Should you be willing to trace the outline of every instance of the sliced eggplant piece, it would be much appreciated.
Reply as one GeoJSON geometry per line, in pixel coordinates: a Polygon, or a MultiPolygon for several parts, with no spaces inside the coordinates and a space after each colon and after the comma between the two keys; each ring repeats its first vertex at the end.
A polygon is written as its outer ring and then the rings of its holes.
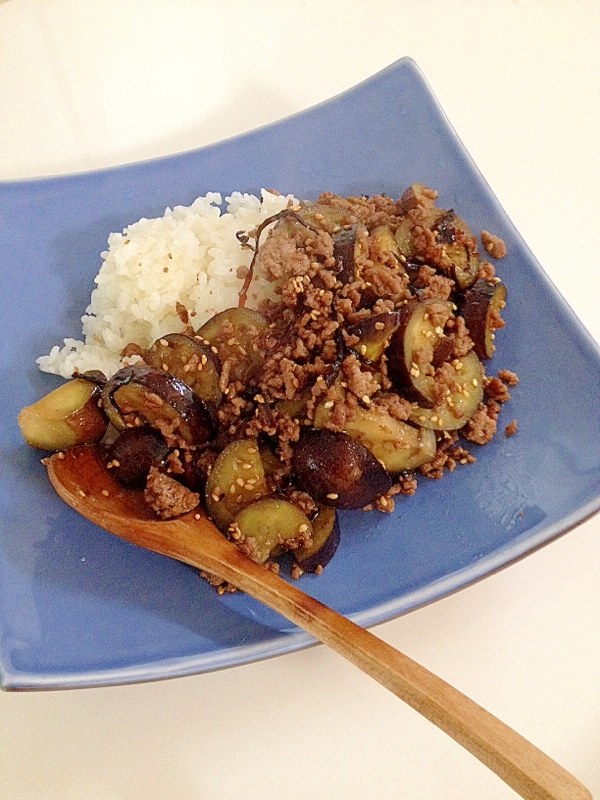
{"type": "Polygon", "coordinates": [[[188,385],[173,375],[149,366],[131,365],[120,370],[107,382],[102,391],[102,406],[111,422],[118,431],[146,423],[160,431],[165,437],[168,444],[187,446],[202,444],[210,440],[214,432],[212,419],[208,407],[192,390],[188,385]]]}
{"type": "Polygon", "coordinates": [[[108,419],[98,406],[101,391],[95,383],[81,378],[77,378],[61,385],[31,405],[22,409],[17,418],[23,436],[28,445],[43,450],[64,450],[77,445],[94,443],[103,438],[108,426],[108,419]]]}
{"type": "Polygon", "coordinates": [[[209,515],[220,530],[225,531],[239,511],[247,505],[265,496],[268,492],[263,464],[256,439],[239,439],[226,446],[217,457],[208,477],[205,489],[205,503],[209,515]]]}
{"type": "Polygon", "coordinates": [[[417,407],[411,414],[410,418],[414,423],[433,430],[456,430],[462,428],[475,412],[483,396],[483,369],[478,357],[474,351],[470,351],[466,356],[451,362],[455,370],[454,388],[449,388],[442,402],[433,408],[417,407]]]}
{"type": "Polygon", "coordinates": [[[351,325],[347,329],[347,333],[353,336],[358,336],[360,340],[357,344],[353,345],[353,349],[364,358],[372,362],[377,361],[383,353],[391,337],[400,325],[402,315],[398,312],[387,312],[374,315],[351,325]]]}
{"type": "Polygon", "coordinates": [[[506,287],[501,283],[479,279],[465,294],[461,312],[473,341],[475,351],[480,358],[485,360],[491,358],[494,352],[494,331],[504,325],[500,317],[500,311],[504,308],[506,299],[506,287]]]}
{"type": "Polygon", "coordinates": [[[209,320],[197,331],[196,335],[200,341],[207,342],[209,347],[214,347],[223,365],[228,361],[230,366],[230,379],[240,381],[246,385],[257,380],[263,368],[264,358],[261,343],[262,338],[267,332],[269,325],[266,319],[258,312],[248,308],[235,307],[218,313],[209,320]]]}
{"type": "Polygon", "coordinates": [[[414,297],[400,310],[400,324],[391,338],[386,352],[388,359],[388,375],[398,389],[405,391],[424,405],[434,405],[436,398],[436,386],[434,378],[434,368],[432,364],[437,346],[443,337],[445,321],[452,316],[452,305],[449,301],[433,300],[420,300],[414,297]]]}
{"type": "Polygon", "coordinates": [[[291,418],[291,419],[300,420],[306,417],[306,413],[308,401],[311,399],[311,393],[310,388],[304,390],[293,400],[280,400],[275,403],[275,408],[278,412],[291,418]]]}
{"type": "Polygon", "coordinates": [[[301,203],[299,208],[296,212],[297,216],[308,226],[314,230],[323,230],[331,234],[337,232],[340,228],[349,223],[349,213],[345,210],[339,207],[321,203],[301,203]]]}
{"type": "Polygon", "coordinates": [[[407,260],[411,259],[415,256],[415,252],[411,235],[413,224],[409,218],[405,216],[400,219],[399,223],[394,235],[400,256],[407,260]]]}
{"type": "Polygon", "coordinates": [[[320,506],[312,521],[312,544],[300,547],[293,552],[294,558],[299,567],[305,572],[313,572],[326,566],[335,553],[340,541],[340,528],[336,510],[327,506],[320,506]]]}
{"type": "Polygon", "coordinates": [[[451,264],[451,274],[462,291],[472,285],[476,280],[479,269],[479,258],[476,240],[465,221],[451,210],[444,213],[436,226],[437,241],[444,246],[445,253],[451,264]]]}
{"type": "MultiPolygon", "coordinates": [[[[430,461],[434,457],[436,450],[436,438],[434,432],[425,428],[418,427],[396,419],[383,410],[369,409],[358,406],[345,426],[345,432],[359,441],[370,451],[389,473],[393,474],[412,469],[430,461]]],[[[325,404],[320,404],[315,411],[314,426],[319,429],[326,424],[330,415],[330,411],[325,404]]]]}
{"type": "Polygon", "coordinates": [[[391,486],[391,479],[382,465],[368,449],[356,439],[345,433],[313,428],[304,430],[294,449],[292,468],[300,487],[309,494],[318,502],[329,506],[346,509],[361,508],[369,504],[378,496],[386,492],[391,486]]]}
{"type": "Polygon", "coordinates": [[[242,552],[257,563],[265,563],[269,558],[278,556],[287,550],[294,550],[308,541],[312,541],[312,526],[310,520],[297,506],[282,498],[274,497],[266,497],[248,505],[239,511],[227,529],[228,536],[238,542],[242,552]]]}
{"type": "Polygon", "coordinates": [[[169,450],[162,436],[152,429],[147,427],[127,428],[119,434],[108,451],[108,464],[116,480],[123,485],[135,488],[144,488],[151,467],[159,468],[163,466],[169,450]]]}
{"type": "Polygon", "coordinates": [[[373,228],[368,235],[371,242],[371,249],[382,254],[392,253],[397,258],[401,256],[401,251],[393,232],[389,225],[382,224],[373,228]]]}
{"type": "Polygon", "coordinates": [[[351,283],[356,278],[356,261],[360,246],[358,242],[359,231],[365,227],[360,223],[355,223],[338,231],[333,234],[333,254],[336,264],[335,269],[338,280],[343,284],[351,283]]]}
{"type": "Polygon", "coordinates": [[[167,372],[184,381],[195,393],[202,400],[215,406],[221,402],[222,393],[219,387],[220,373],[220,361],[208,346],[203,344],[196,338],[180,333],[174,333],[162,337],[155,342],[145,356],[145,360],[149,365],[167,372]]]}

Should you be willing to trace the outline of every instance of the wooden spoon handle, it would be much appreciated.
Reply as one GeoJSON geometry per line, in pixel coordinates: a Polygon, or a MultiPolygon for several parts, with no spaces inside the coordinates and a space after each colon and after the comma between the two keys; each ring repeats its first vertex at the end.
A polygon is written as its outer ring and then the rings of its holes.
{"type": "Polygon", "coordinates": [[[567,771],[522,736],[443,680],[369,632],[310,597],[271,573],[254,575],[255,570],[237,569],[229,563],[219,570],[223,577],[251,596],[272,608],[347,659],[448,734],[494,772],[526,800],[592,800],[590,792],[567,771]]]}
{"type": "Polygon", "coordinates": [[[61,457],[53,456],[48,464],[48,475],[56,491],[70,506],[97,525],[128,541],[217,575],[277,612],[346,658],[448,734],[493,771],[526,800],[592,800],[591,795],[572,775],[524,738],[460,692],[377,637],[247,558],[202,515],[193,513],[163,522],[157,520],[141,497],[119,487],[89,450],[78,448],[61,457]]]}

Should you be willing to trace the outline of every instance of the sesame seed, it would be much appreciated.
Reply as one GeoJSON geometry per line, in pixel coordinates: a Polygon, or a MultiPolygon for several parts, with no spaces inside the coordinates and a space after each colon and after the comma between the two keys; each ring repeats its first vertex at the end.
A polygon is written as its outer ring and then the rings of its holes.
{"type": "Polygon", "coordinates": [[[218,502],[220,501],[220,493],[217,493],[215,490],[211,495],[213,501],[218,502]]]}
{"type": "Polygon", "coordinates": [[[473,386],[477,388],[478,386],[478,382],[477,378],[473,378],[472,383],[473,386]]]}
{"type": "Polygon", "coordinates": [[[307,531],[308,529],[308,525],[304,523],[299,526],[298,531],[299,533],[303,533],[307,531]]]}
{"type": "Polygon", "coordinates": [[[160,344],[164,347],[168,347],[169,345],[169,343],[167,339],[161,338],[160,340],[160,344]]]}
{"type": "Polygon", "coordinates": [[[167,364],[165,363],[163,363],[162,366],[162,370],[166,372],[167,372],[169,368],[167,364]]]}
{"type": "Polygon", "coordinates": [[[329,409],[333,407],[334,403],[332,400],[327,400],[323,405],[323,406],[325,409],[329,409]]]}
{"type": "Polygon", "coordinates": [[[335,500],[338,499],[339,495],[336,493],[329,493],[328,495],[327,493],[327,498],[331,500],[335,500]]]}
{"type": "Polygon", "coordinates": [[[201,518],[201,514],[197,513],[193,515],[195,520],[200,520],[201,518]]]}
{"type": "Polygon", "coordinates": [[[108,497],[110,493],[109,492],[108,490],[104,489],[103,488],[102,492],[101,492],[103,496],[108,497]]]}
{"type": "Polygon", "coordinates": [[[237,477],[235,482],[238,486],[243,487],[245,482],[243,478],[239,477],[237,477]]]}
{"type": "Polygon", "coordinates": [[[82,490],[80,489],[79,488],[78,493],[82,498],[84,498],[86,497],[86,493],[82,490]]]}
{"type": "Polygon", "coordinates": [[[364,394],[361,398],[362,402],[368,405],[371,403],[371,399],[368,394],[364,394]]]}

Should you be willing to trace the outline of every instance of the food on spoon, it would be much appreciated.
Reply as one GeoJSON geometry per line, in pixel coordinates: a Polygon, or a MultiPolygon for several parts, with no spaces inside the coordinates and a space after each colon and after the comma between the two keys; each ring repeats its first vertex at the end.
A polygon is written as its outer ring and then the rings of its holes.
{"type": "Polygon", "coordinates": [[[63,384],[31,405],[22,409],[18,416],[18,423],[25,441],[31,446],[43,450],[64,450],[79,444],[96,442],[102,439],[109,423],[98,406],[100,391],[95,384],[82,378],[78,378],[63,384]]]}
{"type": "Polygon", "coordinates": [[[293,559],[292,575],[321,571],[339,547],[340,529],[336,509],[394,510],[394,495],[413,495],[420,475],[435,478],[475,459],[464,445],[488,443],[496,430],[496,419],[517,377],[506,370],[488,378],[481,360],[492,356],[494,332],[501,327],[505,290],[490,264],[479,259],[473,234],[456,212],[436,206],[436,192],[416,182],[397,201],[385,196],[344,198],[325,192],[314,203],[263,191],[262,199],[233,194],[225,214],[220,212],[218,194],[198,199],[189,209],[177,208],[156,220],[142,220],[111,238],[84,323],[85,342],[69,341],[39,360],[40,368],[64,375],[87,373],[62,387],[66,396],[75,391],[89,399],[100,426],[78,426],[75,439],[56,436],[53,413],[67,431],[83,400],[70,400],[49,414],[52,394],[20,413],[25,440],[51,450],[88,442],[122,486],[144,500],[160,519],[201,511],[249,557],[265,565],[291,551],[293,559]],[[47,436],[33,435],[42,426],[47,436]]]}
{"type": "Polygon", "coordinates": [[[111,469],[114,478],[122,485],[137,488],[144,488],[151,468],[159,469],[165,465],[169,450],[162,436],[155,430],[144,426],[127,428],[120,433],[108,449],[108,455],[107,468],[111,469]]]}

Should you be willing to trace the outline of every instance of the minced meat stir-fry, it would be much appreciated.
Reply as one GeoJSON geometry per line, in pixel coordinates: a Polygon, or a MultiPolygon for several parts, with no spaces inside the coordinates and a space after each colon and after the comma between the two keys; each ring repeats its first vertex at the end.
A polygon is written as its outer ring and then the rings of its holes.
{"type": "MultiPolygon", "coordinates": [[[[506,292],[491,263],[480,258],[475,237],[459,215],[436,207],[436,192],[415,183],[397,201],[384,196],[342,198],[326,192],[315,202],[292,206],[265,221],[257,230],[239,232],[240,247],[253,249],[252,262],[243,279],[238,307],[223,311],[195,330],[182,306],[178,310],[186,331],[159,338],[148,350],[132,343],[124,353],[132,362],[107,380],[100,372],[81,375],[22,412],[19,420],[27,442],[48,449],[65,449],[76,444],[99,442],[106,452],[106,465],[120,483],[140,490],[159,518],[166,519],[193,511],[201,504],[217,527],[254,561],[270,565],[281,553],[292,552],[294,577],[305,571],[320,572],[335,552],[339,539],[336,509],[394,510],[394,496],[414,494],[418,475],[437,479],[460,464],[474,462],[470,444],[485,445],[495,434],[499,412],[517,378],[511,371],[488,377],[482,364],[493,356],[495,331],[502,327],[506,292]],[[244,307],[251,281],[265,281],[272,291],[257,310],[244,307]]],[[[501,258],[506,251],[501,239],[483,230],[481,237],[486,254],[501,258]]],[[[506,426],[506,436],[517,430],[514,420],[506,426]]]]}

